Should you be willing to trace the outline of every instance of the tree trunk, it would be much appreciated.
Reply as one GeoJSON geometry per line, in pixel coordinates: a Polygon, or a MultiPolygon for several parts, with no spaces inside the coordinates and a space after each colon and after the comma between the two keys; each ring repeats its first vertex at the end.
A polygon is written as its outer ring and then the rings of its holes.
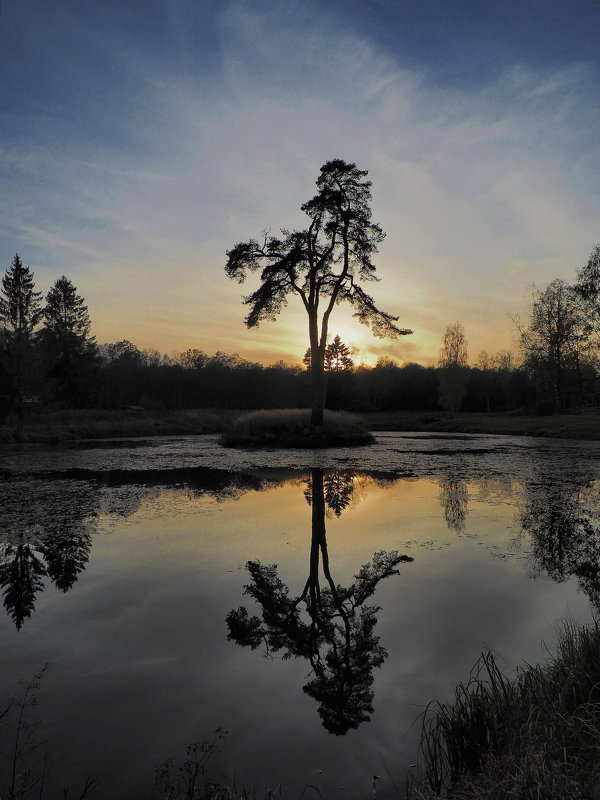
{"type": "Polygon", "coordinates": [[[316,426],[322,426],[324,413],[325,395],[324,354],[324,349],[319,340],[319,334],[316,314],[309,317],[309,335],[311,351],[311,367],[310,372],[311,394],[311,425],[316,426]]]}

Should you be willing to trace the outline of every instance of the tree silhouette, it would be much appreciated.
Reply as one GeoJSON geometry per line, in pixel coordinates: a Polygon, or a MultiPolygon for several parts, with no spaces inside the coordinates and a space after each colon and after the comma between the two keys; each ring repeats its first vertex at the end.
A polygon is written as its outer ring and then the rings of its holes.
{"type": "Polygon", "coordinates": [[[43,578],[46,574],[45,566],[32,544],[23,541],[18,544],[6,544],[0,548],[0,585],[5,609],[19,631],[25,620],[29,618],[35,608],[35,602],[37,593],[43,590],[43,578]]]}
{"type": "MultiPolygon", "coordinates": [[[[343,371],[353,369],[354,363],[351,357],[351,351],[349,347],[343,343],[339,335],[336,335],[331,343],[326,346],[324,360],[324,369],[326,373],[343,371]]],[[[311,354],[311,348],[308,348],[303,358],[303,363],[310,372],[312,359],[311,354]]]]}
{"type": "Polygon", "coordinates": [[[580,293],[560,279],[554,279],[544,290],[534,289],[528,326],[520,330],[521,345],[525,356],[526,367],[537,377],[538,393],[542,399],[549,400],[559,409],[566,405],[569,372],[576,376],[579,398],[582,402],[582,362],[592,347],[591,336],[593,329],[580,293]]]}
{"type": "MultiPolygon", "coordinates": [[[[304,691],[319,703],[318,711],[324,726],[331,733],[343,735],[364,721],[368,721],[373,710],[373,668],[381,666],[387,655],[374,632],[378,607],[363,606],[382,579],[399,573],[396,565],[414,560],[395,551],[375,553],[371,562],[364,565],[356,575],[354,583],[346,589],[335,583],[331,574],[327,546],[325,520],[326,498],[323,469],[312,469],[309,498],[312,514],[312,528],[309,575],[301,594],[294,599],[279,576],[276,565],[264,565],[257,561],[249,561],[246,566],[252,580],[243,589],[261,608],[262,616],[251,616],[243,605],[227,615],[228,639],[253,649],[264,646],[267,654],[283,650],[285,658],[306,658],[311,665],[313,676],[304,687],[304,691]],[[327,585],[321,587],[320,567],[327,585]],[[301,616],[301,605],[306,612],[306,619],[301,616]]],[[[330,484],[329,494],[334,511],[344,506],[344,500],[335,497],[334,485],[330,484]]],[[[347,494],[344,486],[342,497],[347,494]]]]}
{"type": "Polygon", "coordinates": [[[41,293],[34,290],[34,276],[29,267],[25,267],[17,253],[10,267],[6,272],[2,280],[2,290],[0,294],[0,352],[4,370],[7,376],[10,389],[11,403],[16,406],[19,419],[19,429],[22,424],[23,402],[25,393],[30,386],[32,376],[33,348],[32,335],[41,313],[39,309],[41,293]]]}
{"type": "Polygon", "coordinates": [[[46,296],[46,303],[42,313],[44,318],[43,326],[39,334],[39,343],[47,369],[47,378],[52,386],[51,397],[66,405],[78,407],[90,403],[94,394],[94,375],[97,364],[97,350],[94,337],[89,336],[91,324],[87,306],[71,281],[63,274],[53,285],[46,296]]]}
{"type": "Polygon", "coordinates": [[[596,244],[591,254],[585,267],[580,270],[577,277],[577,282],[574,288],[586,305],[589,313],[589,319],[594,325],[597,333],[600,333],[600,244],[596,244]]]}
{"type": "Polygon", "coordinates": [[[443,345],[440,351],[439,364],[439,392],[441,405],[450,412],[459,410],[465,396],[468,378],[467,361],[467,344],[464,329],[461,323],[457,322],[452,325],[447,326],[443,339],[443,345]]]}
{"type": "Polygon", "coordinates": [[[370,326],[374,335],[379,337],[404,335],[413,332],[395,325],[397,318],[378,309],[373,298],[364,291],[358,281],[377,280],[372,257],[384,236],[382,229],[370,219],[371,182],[363,180],[368,173],[340,159],[334,159],[322,165],[317,183],[318,193],[301,207],[310,219],[309,226],[302,230],[281,230],[281,237],[272,236],[266,231],[261,242],[254,239],[238,244],[227,252],[226,274],[242,283],[249,272],[261,271],[260,287],[243,299],[250,309],[245,321],[250,329],[265,320],[273,320],[287,303],[289,294],[298,295],[308,315],[309,343],[311,350],[311,420],[313,425],[322,425],[325,393],[324,361],[330,315],[338,302],[345,300],[351,304],[359,321],[370,326]]]}
{"type": "Polygon", "coordinates": [[[325,356],[325,369],[329,372],[339,372],[345,370],[351,370],[354,365],[351,355],[350,348],[341,341],[339,335],[336,335],[331,343],[326,347],[325,356]]]}

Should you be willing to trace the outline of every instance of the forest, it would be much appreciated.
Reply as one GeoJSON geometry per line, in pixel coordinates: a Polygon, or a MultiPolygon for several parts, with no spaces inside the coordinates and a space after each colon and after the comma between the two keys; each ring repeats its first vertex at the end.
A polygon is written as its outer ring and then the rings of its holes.
{"type": "MultiPolygon", "coordinates": [[[[279,362],[268,366],[220,351],[210,355],[194,347],[169,356],[152,349],[141,349],[128,340],[98,344],[91,332],[92,325],[86,302],[66,275],[57,279],[44,298],[35,286],[34,274],[17,254],[3,276],[0,294],[0,420],[26,415],[29,410],[73,408],[172,410],[196,408],[250,409],[301,408],[310,406],[310,348],[296,366],[279,362]]],[[[465,330],[460,323],[449,324],[442,338],[438,366],[424,366],[381,357],[374,367],[357,364],[356,354],[336,335],[325,348],[326,407],[360,412],[379,411],[449,411],[546,414],[600,403],[600,245],[596,245],[573,286],[557,278],[543,289],[533,289],[528,320],[517,324],[519,352],[480,353],[469,363],[465,330]]]]}

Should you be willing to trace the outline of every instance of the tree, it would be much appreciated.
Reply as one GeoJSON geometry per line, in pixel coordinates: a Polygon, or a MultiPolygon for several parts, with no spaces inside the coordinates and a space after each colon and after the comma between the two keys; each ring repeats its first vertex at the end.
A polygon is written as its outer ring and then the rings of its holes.
{"type": "Polygon", "coordinates": [[[99,353],[102,365],[101,372],[101,398],[104,406],[110,408],[122,408],[128,405],[138,405],[143,392],[142,364],[144,359],[141,352],[130,340],[121,340],[113,343],[104,343],[99,346],[99,353]]]}
{"type": "Polygon", "coordinates": [[[450,411],[455,411],[459,409],[465,396],[468,376],[467,369],[467,343],[463,326],[458,322],[447,327],[442,340],[443,345],[440,351],[439,364],[439,389],[440,401],[445,408],[450,411]]]}
{"type": "Polygon", "coordinates": [[[199,370],[206,366],[209,358],[205,352],[196,348],[188,348],[188,349],[180,353],[176,357],[176,362],[180,364],[186,369],[192,369],[199,370]]]}
{"type": "MultiPolygon", "coordinates": [[[[342,342],[340,336],[336,334],[332,342],[326,346],[324,357],[324,371],[328,373],[331,372],[339,372],[345,370],[352,370],[354,366],[350,348],[342,342]]],[[[312,354],[310,346],[306,351],[303,358],[303,362],[309,372],[311,371],[312,354]]]]}
{"type": "Polygon", "coordinates": [[[34,276],[29,267],[25,267],[17,253],[2,280],[2,290],[0,294],[0,343],[3,367],[8,379],[11,405],[16,405],[20,424],[22,416],[24,395],[31,384],[33,354],[32,335],[41,313],[39,309],[41,293],[34,290],[34,276]]]}
{"type": "Polygon", "coordinates": [[[555,279],[543,290],[534,288],[528,328],[520,330],[521,342],[527,368],[536,376],[538,396],[552,401],[556,408],[565,407],[570,389],[570,377],[574,379],[579,398],[583,399],[583,380],[582,363],[592,347],[591,337],[593,329],[586,313],[579,293],[560,279],[555,279]]]}
{"type": "Polygon", "coordinates": [[[322,425],[325,391],[324,362],[330,316],[337,302],[348,301],[355,309],[354,316],[370,327],[376,337],[395,337],[413,332],[396,326],[397,318],[379,309],[370,295],[359,285],[359,281],[377,280],[372,257],[385,234],[379,226],[371,221],[371,183],[364,180],[368,173],[338,158],[325,163],[316,182],[318,193],[301,207],[310,220],[308,227],[302,230],[281,230],[281,237],[272,236],[266,231],[261,242],[254,239],[240,243],[227,252],[226,274],[241,283],[249,272],[261,271],[260,287],[244,298],[244,303],[251,308],[244,321],[249,329],[266,320],[273,320],[287,303],[289,295],[298,295],[308,316],[309,342],[311,350],[311,421],[313,425],[322,425]]]}
{"type": "Polygon", "coordinates": [[[95,372],[97,364],[97,349],[94,337],[90,336],[91,323],[87,307],[71,281],[63,274],[53,285],[46,296],[46,303],[42,312],[44,320],[39,336],[39,342],[47,368],[46,376],[51,387],[51,397],[66,405],[77,407],[88,404],[93,398],[95,386],[95,372]]]}
{"type": "Polygon", "coordinates": [[[585,267],[580,270],[577,277],[577,282],[574,288],[576,292],[583,301],[585,305],[586,309],[589,313],[590,321],[595,327],[597,332],[600,333],[600,244],[596,244],[585,267]]]}
{"type": "Polygon", "coordinates": [[[325,354],[325,370],[329,372],[338,372],[352,369],[354,365],[351,355],[350,348],[341,341],[339,335],[336,335],[331,343],[326,347],[325,354]]]}

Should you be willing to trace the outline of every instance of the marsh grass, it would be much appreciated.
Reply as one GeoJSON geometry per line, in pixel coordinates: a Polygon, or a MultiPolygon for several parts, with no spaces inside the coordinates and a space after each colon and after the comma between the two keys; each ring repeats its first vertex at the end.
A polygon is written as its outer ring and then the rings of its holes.
{"type": "Polygon", "coordinates": [[[365,413],[360,416],[369,430],[385,430],[510,435],[520,435],[589,440],[600,440],[600,414],[557,414],[550,417],[510,414],[502,415],[470,413],[451,414],[444,412],[392,412],[365,413]]]}
{"type": "MultiPolygon", "coordinates": [[[[298,425],[298,415],[308,415],[307,411],[296,409],[244,413],[238,410],[222,409],[200,409],[173,411],[153,411],[142,409],[124,410],[68,410],[42,411],[25,419],[22,432],[18,433],[16,421],[0,424],[0,444],[11,444],[15,442],[57,444],[64,442],[91,439],[141,437],[172,435],[214,434],[224,432],[236,418],[257,415],[273,420],[273,430],[265,430],[270,440],[268,445],[250,443],[230,446],[277,446],[320,447],[365,444],[373,439],[360,441],[355,437],[365,437],[364,429],[377,431],[388,430],[403,431],[501,434],[508,435],[525,435],[588,440],[600,440],[600,414],[563,414],[550,417],[472,414],[467,413],[451,415],[444,412],[375,412],[353,416],[344,412],[326,412],[326,424],[321,432],[326,437],[328,426],[339,439],[331,444],[315,444],[316,434],[307,437],[308,444],[275,444],[279,435],[277,417],[283,417],[289,421],[288,427],[301,432],[305,429],[306,417],[300,416],[302,424],[298,425]],[[341,431],[342,426],[331,419],[337,416],[353,420],[353,425],[362,426],[362,434],[341,431]]],[[[258,423],[252,423],[251,428],[258,432],[258,423]]]]}
{"type": "Polygon", "coordinates": [[[492,653],[482,655],[468,682],[457,686],[453,705],[436,703],[424,715],[420,757],[421,785],[413,785],[408,794],[414,800],[447,797],[453,800],[506,800],[520,798],[524,800],[597,800],[600,796],[600,631],[597,623],[586,628],[565,623],[559,632],[557,651],[544,665],[520,667],[512,679],[505,676],[492,653]]]}
{"type": "Polygon", "coordinates": [[[310,411],[303,409],[281,409],[275,410],[254,411],[240,416],[221,437],[220,442],[224,447],[264,448],[321,448],[366,445],[371,443],[375,440],[358,417],[339,411],[325,411],[323,425],[317,427],[310,424],[310,411]]]}
{"type": "Polygon", "coordinates": [[[231,418],[240,413],[226,410],[202,409],[162,412],[139,410],[66,410],[52,411],[29,417],[25,422],[22,434],[18,438],[15,425],[7,424],[0,426],[0,443],[12,443],[16,442],[57,444],[62,442],[89,439],[120,438],[146,436],[219,433],[225,429],[231,418]]]}

